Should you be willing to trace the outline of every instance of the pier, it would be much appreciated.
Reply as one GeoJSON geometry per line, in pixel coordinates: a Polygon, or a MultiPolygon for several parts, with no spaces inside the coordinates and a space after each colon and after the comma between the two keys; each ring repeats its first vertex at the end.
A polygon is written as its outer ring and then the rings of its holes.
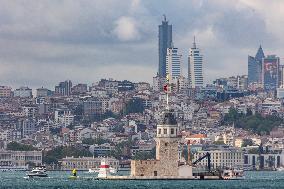
{"type": "Polygon", "coordinates": [[[104,178],[100,178],[98,179],[105,180],[219,180],[220,178],[219,176],[209,175],[200,175],[191,177],[173,176],[109,176],[104,178]]]}

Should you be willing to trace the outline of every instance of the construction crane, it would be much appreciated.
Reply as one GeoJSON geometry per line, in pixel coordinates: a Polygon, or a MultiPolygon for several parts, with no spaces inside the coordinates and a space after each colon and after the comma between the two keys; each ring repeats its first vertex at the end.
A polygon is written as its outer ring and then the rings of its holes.
{"type": "Polygon", "coordinates": [[[207,160],[208,166],[207,164],[209,173],[211,170],[211,156],[209,152],[208,152],[203,156],[198,158],[197,160],[192,163],[194,165],[206,158],[207,158],[208,162],[207,160]]]}

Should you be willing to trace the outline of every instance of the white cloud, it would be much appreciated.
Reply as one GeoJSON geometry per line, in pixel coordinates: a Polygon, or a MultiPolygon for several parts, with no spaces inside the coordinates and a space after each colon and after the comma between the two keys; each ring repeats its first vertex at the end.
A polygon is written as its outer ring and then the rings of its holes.
{"type": "Polygon", "coordinates": [[[120,17],[117,21],[116,19],[115,24],[114,33],[119,40],[123,41],[127,41],[136,40],[140,38],[140,35],[137,26],[137,21],[130,17],[128,17],[122,16],[124,17],[120,17]]]}
{"type": "Polygon", "coordinates": [[[0,0],[0,79],[2,83],[17,85],[27,84],[38,85],[45,82],[54,84],[63,79],[72,79],[75,84],[77,81],[89,83],[100,77],[113,77],[117,79],[142,80],[152,81],[152,73],[157,72],[158,62],[158,26],[161,22],[163,14],[166,14],[168,19],[173,26],[173,38],[175,46],[179,48],[183,55],[184,65],[183,75],[187,76],[187,60],[188,50],[192,45],[193,36],[196,36],[197,42],[203,53],[205,62],[205,77],[211,80],[217,77],[247,73],[247,55],[256,53],[259,43],[263,44],[265,53],[274,53],[284,58],[283,52],[284,14],[284,1],[274,0],[267,1],[254,0],[184,0],[170,1],[124,0],[53,0],[45,1],[23,0],[14,1],[8,0],[0,0]]]}

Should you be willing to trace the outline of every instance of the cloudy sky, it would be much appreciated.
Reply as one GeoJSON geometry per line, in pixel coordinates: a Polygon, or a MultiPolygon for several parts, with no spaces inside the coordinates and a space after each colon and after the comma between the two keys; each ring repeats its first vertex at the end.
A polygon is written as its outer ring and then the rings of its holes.
{"type": "Polygon", "coordinates": [[[163,0],[52,0],[45,1],[30,0],[0,0],[0,85],[9,85],[13,87],[28,86],[34,88],[44,86],[52,89],[59,81],[71,79],[75,84],[81,82],[89,84],[97,81],[101,78],[127,79],[133,81],[146,81],[152,83],[152,78],[158,70],[158,26],[161,22],[164,13],[173,27],[173,35],[174,45],[179,48],[183,56],[183,74],[187,76],[187,61],[188,49],[192,46],[193,36],[196,35],[197,45],[201,49],[205,59],[204,68],[206,82],[210,82],[217,77],[227,76],[247,73],[247,54],[255,55],[258,46],[262,44],[265,54],[275,54],[284,58],[283,36],[284,30],[284,1],[280,0],[163,0]]]}

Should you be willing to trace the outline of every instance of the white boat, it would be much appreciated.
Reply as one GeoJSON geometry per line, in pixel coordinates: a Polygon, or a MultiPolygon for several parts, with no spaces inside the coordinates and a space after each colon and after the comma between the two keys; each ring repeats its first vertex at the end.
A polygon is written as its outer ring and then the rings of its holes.
{"type": "Polygon", "coordinates": [[[45,166],[38,166],[34,168],[32,170],[26,174],[28,178],[41,177],[48,177],[48,173],[47,175],[45,166]]]}
{"type": "Polygon", "coordinates": [[[284,167],[279,167],[275,169],[278,171],[284,171],[284,167]]]}
{"type": "Polygon", "coordinates": [[[243,171],[244,170],[238,169],[224,169],[221,174],[221,179],[228,180],[235,180],[242,179],[244,178],[243,171]]]}
{"type": "MultiPolygon", "coordinates": [[[[100,169],[101,168],[92,168],[88,170],[88,173],[99,173],[100,169]]],[[[114,173],[113,174],[117,173],[117,169],[110,167],[109,168],[110,173],[114,173]]]]}
{"type": "Polygon", "coordinates": [[[98,173],[99,172],[99,168],[90,168],[88,171],[88,173],[98,173]]]}

